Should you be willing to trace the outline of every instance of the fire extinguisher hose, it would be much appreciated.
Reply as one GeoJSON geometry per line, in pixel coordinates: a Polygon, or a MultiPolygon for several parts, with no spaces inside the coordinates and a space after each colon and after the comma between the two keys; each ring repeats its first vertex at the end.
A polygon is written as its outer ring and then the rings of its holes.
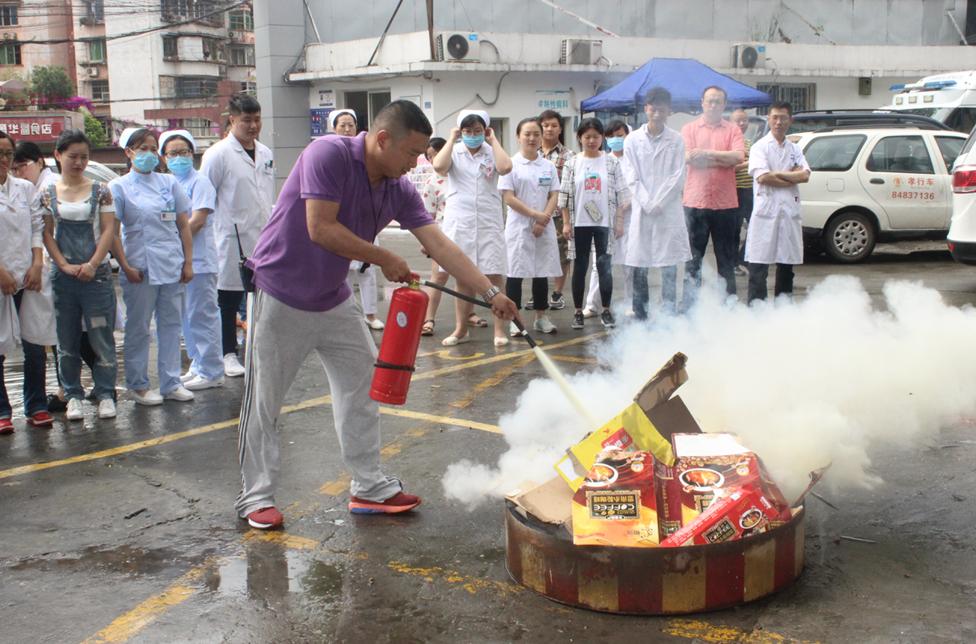
{"type": "MultiPolygon", "coordinates": [[[[490,309],[491,305],[483,300],[459,292],[442,285],[426,280],[419,280],[422,285],[435,289],[459,299],[469,302],[475,305],[485,307],[490,309]]],[[[520,337],[524,338],[529,346],[534,349],[537,345],[533,338],[529,334],[520,320],[516,318],[512,320],[521,333],[520,337]]]]}

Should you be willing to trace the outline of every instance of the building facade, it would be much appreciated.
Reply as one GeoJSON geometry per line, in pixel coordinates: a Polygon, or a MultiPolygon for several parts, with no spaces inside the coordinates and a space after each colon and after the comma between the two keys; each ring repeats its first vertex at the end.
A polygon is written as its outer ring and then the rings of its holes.
{"type": "Polygon", "coordinates": [[[423,107],[439,136],[447,135],[460,109],[488,109],[502,141],[511,150],[517,121],[551,106],[562,112],[571,128],[580,117],[579,102],[622,80],[629,73],[653,57],[694,58],[730,76],[794,103],[798,109],[877,108],[890,102],[889,86],[934,73],[976,68],[976,50],[963,43],[976,42],[976,3],[956,0],[809,0],[803,4],[778,0],[622,0],[610,4],[593,0],[483,0],[479,2],[405,0],[391,22],[392,5],[372,3],[350,13],[343,1],[325,0],[309,4],[307,14],[299,0],[288,0],[297,7],[258,14],[257,33],[291,33],[289,41],[270,39],[267,50],[259,53],[258,67],[285,73],[282,81],[272,73],[257,94],[288,119],[273,128],[274,144],[282,161],[297,154],[294,142],[308,137],[330,109],[348,107],[359,112],[361,125],[367,125],[384,102],[404,97],[423,107]],[[294,118],[296,89],[304,87],[308,120],[301,124],[294,118]],[[295,55],[295,38],[304,36],[304,55],[299,51],[301,64],[282,69],[274,63],[295,55]]]}
{"type": "Polygon", "coordinates": [[[203,147],[220,138],[225,119],[222,115],[230,96],[241,91],[255,91],[254,29],[251,3],[219,2],[215,0],[161,0],[150,2],[123,0],[0,0],[0,80],[16,78],[29,82],[31,71],[38,66],[63,66],[76,87],[77,94],[93,101],[93,114],[105,123],[113,141],[125,126],[146,124],[165,128],[184,127],[200,139],[203,147]]]}

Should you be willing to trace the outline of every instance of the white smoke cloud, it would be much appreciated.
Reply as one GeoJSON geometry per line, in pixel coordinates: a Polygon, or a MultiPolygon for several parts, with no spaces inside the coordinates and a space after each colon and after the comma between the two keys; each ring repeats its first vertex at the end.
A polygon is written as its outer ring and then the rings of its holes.
{"type": "MultiPolygon", "coordinates": [[[[656,322],[653,326],[631,324],[619,329],[598,357],[602,367],[568,378],[574,389],[597,419],[608,419],[626,407],[642,384],[678,350],[688,355],[689,381],[677,391],[705,431],[729,431],[739,434],[743,443],[758,453],[789,498],[802,491],[810,471],[832,462],[827,480],[835,487],[872,486],[881,481],[871,470],[871,448],[877,442],[909,446],[961,416],[974,414],[976,404],[976,309],[947,306],[937,292],[912,283],[892,282],[885,285],[883,307],[875,308],[858,280],[850,277],[830,277],[812,289],[804,300],[791,303],[783,300],[760,307],[730,306],[704,298],[691,316],[656,322]]],[[[553,463],[592,428],[587,427],[551,379],[533,380],[518,400],[516,409],[498,422],[510,447],[493,468],[464,461],[449,466],[443,482],[447,496],[472,505],[489,497],[499,497],[527,480],[542,482],[554,475],[553,463]]]]}

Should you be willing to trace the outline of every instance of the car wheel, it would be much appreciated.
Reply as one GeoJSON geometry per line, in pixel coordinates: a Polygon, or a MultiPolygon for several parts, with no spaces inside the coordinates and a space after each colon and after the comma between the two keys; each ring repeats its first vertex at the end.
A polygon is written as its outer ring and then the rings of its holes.
{"type": "Polygon", "coordinates": [[[857,212],[842,212],[831,220],[824,231],[823,240],[823,246],[828,255],[839,262],[852,263],[864,261],[873,251],[877,238],[875,227],[869,217],[857,212]]]}

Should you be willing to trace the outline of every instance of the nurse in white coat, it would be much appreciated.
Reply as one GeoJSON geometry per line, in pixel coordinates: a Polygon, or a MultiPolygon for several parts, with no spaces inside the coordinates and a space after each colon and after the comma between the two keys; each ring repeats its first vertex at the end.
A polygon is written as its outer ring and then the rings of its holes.
{"type": "MultiPolygon", "coordinates": [[[[512,161],[493,134],[488,113],[476,110],[462,110],[446,144],[431,162],[436,173],[448,176],[448,190],[442,230],[489,279],[499,292],[503,287],[506,264],[501,195],[498,191],[498,178],[512,171],[512,161]]],[[[456,326],[454,331],[441,342],[445,346],[454,346],[467,340],[467,324],[474,305],[459,300],[455,300],[456,326]]],[[[508,344],[503,319],[494,317],[494,345],[500,347],[508,344]]],[[[474,295],[459,284],[458,290],[469,295],[474,295]]]]}
{"type": "Polygon", "coordinates": [[[245,295],[239,272],[240,254],[238,248],[238,236],[245,255],[249,256],[253,251],[260,233],[269,218],[274,201],[275,185],[273,155],[269,148],[257,140],[262,126],[260,104],[250,95],[238,95],[231,99],[228,108],[230,115],[230,131],[225,138],[208,148],[202,159],[201,171],[210,181],[218,193],[213,218],[218,261],[218,301],[221,319],[222,350],[225,375],[229,377],[243,377],[244,369],[237,356],[237,313],[245,295]]]}
{"type": "Polygon", "coordinates": [[[189,226],[190,202],[174,176],[154,172],[159,163],[157,142],[152,130],[128,128],[122,134],[119,142],[132,165],[130,172],[109,184],[122,234],[114,239],[113,252],[120,266],[119,280],[126,308],[124,355],[126,385],[137,404],[158,406],[163,400],[190,401],[194,394],[183,387],[180,378],[180,338],[184,284],[192,279],[192,239],[189,226]],[[156,325],[159,390],[151,390],[148,371],[150,324],[154,316],[156,325]]]}
{"type": "MultiPolygon", "coordinates": [[[[523,279],[531,279],[533,303],[535,313],[534,330],[544,333],[553,333],[557,330],[546,314],[548,307],[548,278],[562,275],[553,216],[556,210],[559,187],[558,174],[554,164],[539,154],[542,132],[541,124],[536,117],[523,119],[518,125],[516,131],[521,151],[512,158],[513,170],[498,181],[504,203],[509,207],[505,230],[505,239],[508,256],[508,278],[506,282],[506,294],[521,309],[523,279]]],[[[510,323],[510,334],[514,337],[521,333],[514,323],[510,323]]]]}
{"type": "Polygon", "coordinates": [[[777,264],[774,296],[793,294],[793,266],[803,262],[803,242],[801,212],[798,184],[809,181],[810,168],[799,146],[785,138],[792,121],[792,108],[788,102],[776,102],[770,106],[767,116],[770,132],[751,147],[749,161],[749,172],[754,181],[754,203],[747,234],[745,259],[749,266],[748,302],[766,299],[769,264],[777,264]]]}
{"type": "MultiPolygon", "coordinates": [[[[349,280],[350,286],[358,285],[366,325],[373,330],[382,330],[385,326],[383,322],[376,317],[378,294],[376,273],[378,268],[370,265],[363,271],[363,263],[353,259],[350,263],[349,272],[349,280]]],[[[330,126],[335,135],[353,137],[357,134],[357,119],[355,111],[350,109],[341,109],[330,112],[329,117],[330,126]]]]}
{"type": "Polygon", "coordinates": [[[48,427],[54,422],[48,411],[45,387],[45,345],[54,345],[57,340],[53,312],[53,304],[49,280],[43,280],[43,210],[39,194],[29,181],[14,177],[10,171],[15,148],[14,141],[4,132],[0,132],[0,240],[0,293],[0,410],[0,435],[13,432],[12,411],[3,378],[4,357],[20,343],[24,354],[24,412],[30,425],[48,427]]]}
{"type": "Polygon", "coordinates": [[[648,318],[648,268],[660,268],[662,283],[662,308],[666,314],[676,313],[677,266],[692,257],[682,201],[685,172],[685,148],[681,134],[665,125],[671,111],[671,94],[666,90],[657,86],[646,94],[645,108],[649,122],[627,136],[624,149],[625,162],[623,169],[633,200],[633,205],[625,253],[625,264],[634,267],[634,287],[633,306],[636,318],[643,320],[648,318]]]}
{"type": "Polygon", "coordinates": [[[195,139],[187,130],[170,130],[160,135],[160,146],[167,168],[177,180],[191,202],[191,215],[188,222],[193,241],[193,278],[186,284],[183,311],[183,336],[187,354],[191,361],[188,371],[180,377],[187,390],[194,391],[223,386],[224,382],[220,321],[217,300],[217,262],[212,213],[215,207],[216,193],[207,177],[193,169],[193,157],[195,150],[195,139]]]}

